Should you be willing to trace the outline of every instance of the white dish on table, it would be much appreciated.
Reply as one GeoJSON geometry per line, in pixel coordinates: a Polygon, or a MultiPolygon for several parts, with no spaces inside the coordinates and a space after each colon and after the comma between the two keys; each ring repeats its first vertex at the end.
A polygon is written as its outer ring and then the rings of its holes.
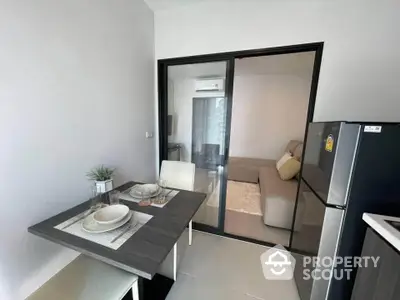
{"type": "MultiPolygon", "coordinates": [[[[129,221],[131,220],[133,212],[132,214],[131,210],[124,218],[116,223],[110,224],[101,224],[96,221],[95,221],[93,217],[94,213],[86,217],[82,223],[82,229],[87,232],[92,233],[102,233],[114,230],[124,225],[129,221]]],[[[134,220],[132,222],[132,227],[136,226],[137,222],[138,221],[134,220]]]]}
{"type": "Polygon", "coordinates": [[[115,204],[117,205],[113,205],[107,206],[96,211],[93,215],[93,219],[100,224],[113,224],[118,222],[125,218],[128,213],[129,213],[129,209],[128,206],[120,204],[115,204]]]}
{"type": "Polygon", "coordinates": [[[138,184],[134,186],[133,186],[130,191],[129,194],[134,198],[139,198],[141,197],[141,193],[143,193],[143,196],[148,197],[153,197],[157,196],[161,193],[162,189],[156,184],[144,184],[140,185],[138,184]]]}

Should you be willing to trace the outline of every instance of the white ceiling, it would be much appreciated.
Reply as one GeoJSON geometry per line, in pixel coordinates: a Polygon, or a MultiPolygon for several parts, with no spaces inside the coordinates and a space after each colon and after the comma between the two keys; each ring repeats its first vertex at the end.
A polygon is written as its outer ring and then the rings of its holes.
{"type": "Polygon", "coordinates": [[[154,11],[158,11],[163,10],[170,9],[187,5],[208,1],[213,1],[211,0],[144,0],[150,8],[154,11]]]}
{"type": "MultiPolygon", "coordinates": [[[[285,54],[279,55],[255,57],[240,59],[236,59],[235,64],[235,76],[254,75],[279,74],[294,75],[301,76],[310,74],[312,70],[314,58],[314,52],[302,52],[304,53],[285,54]]],[[[215,63],[207,63],[172,66],[168,68],[168,78],[174,80],[174,79],[195,78],[218,77],[225,77],[226,71],[226,62],[217,62],[215,63]]]]}

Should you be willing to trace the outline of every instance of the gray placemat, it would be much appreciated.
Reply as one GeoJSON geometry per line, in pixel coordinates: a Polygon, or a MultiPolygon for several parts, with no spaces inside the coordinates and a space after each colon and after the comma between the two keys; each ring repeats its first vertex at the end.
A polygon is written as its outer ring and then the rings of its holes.
{"type": "MultiPolygon", "coordinates": [[[[114,230],[108,232],[102,233],[91,233],[87,232],[82,229],[82,224],[85,218],[81,217],[88,212],[85,211],[61,223],[54,227],[57,229],[79,237],[102,245],[112,249],[117,250],[121,246],[134,234],[145,224],[150,220],[153,216],[141,212],[131,211],[134,219],[138,221],[136,225],[137,226],[133,226],[126,232],[114,242],[112,243],[113,239],[117,237],[125,230],[130,226],[129,221],[124,225],[114,230]],[[78,218],[82,218],[79,221],[75,222],[78,218]],[[73,224],[69,226],[68,224],[73,224]]],[[[92,217],[91,215],[87,217],[92,217]]]]}
{"type": "MultiPolygon", "coordinates": [[[[161,208],[168,204],[168,202],[174,198],[174,197],[180,192],[175,190],[169,189],[168,188],[164,190],[164,192],[167,196],[166,197],[166,202],[162,204],[160,204],[152,203],[151,206],[161,208]]],[[[130,195],[130,193],[129,193],[132,187],[129,188],[121,193],[120,198],[121,199],[138,203],[142,200],[141,199],[135,198],[130,195]]],[[[158,196],[154,197],[151,199],[156,199],[158,196]]]]}

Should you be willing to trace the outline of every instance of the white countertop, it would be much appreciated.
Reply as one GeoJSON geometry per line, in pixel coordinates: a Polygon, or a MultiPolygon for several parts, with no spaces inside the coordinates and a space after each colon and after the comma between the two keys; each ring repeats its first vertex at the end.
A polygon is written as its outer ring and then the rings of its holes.
{"type": "Polygon", "coordinates": [[[400,251],[400,232],[394,227],[385,221],[395,221],[400,222],[400,218],[374,214],[368,213],[363,213],[363,220],[371,227],[389,243],[399,251],[400,251]]]}

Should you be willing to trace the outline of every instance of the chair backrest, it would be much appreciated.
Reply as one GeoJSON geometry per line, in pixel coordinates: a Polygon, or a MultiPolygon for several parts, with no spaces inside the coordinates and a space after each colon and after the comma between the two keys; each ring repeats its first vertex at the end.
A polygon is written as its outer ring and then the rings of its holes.
{"type": "Polygon", "coordinates": [[[195,166],[195,164],[187,162],[175,161],[166,161],[162,161],[160,176],[160,179],[167,181],[167,186],[173,188],[192,191],[194,190],[195,166]]]}

